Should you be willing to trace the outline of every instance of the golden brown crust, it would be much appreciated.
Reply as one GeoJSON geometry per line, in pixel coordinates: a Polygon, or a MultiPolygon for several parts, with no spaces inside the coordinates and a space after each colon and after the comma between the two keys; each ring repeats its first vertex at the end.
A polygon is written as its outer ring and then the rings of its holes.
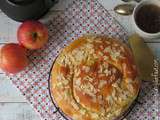
{"type": "Polygon", "coordinates": [[[139,91],[140,83],[137,77],[137,71],[133,59],[132,55],[128,47],[119,41],[105,36],[89,35],[81,37],[73,42],[67,47],[63,50],[56,60],[52,70],[51,85],[51,92],[55,100],[64,113],[69,116],[75,120],[110,120],[114,119],[122,114],[131,104],[135,99],[139,91]]]}

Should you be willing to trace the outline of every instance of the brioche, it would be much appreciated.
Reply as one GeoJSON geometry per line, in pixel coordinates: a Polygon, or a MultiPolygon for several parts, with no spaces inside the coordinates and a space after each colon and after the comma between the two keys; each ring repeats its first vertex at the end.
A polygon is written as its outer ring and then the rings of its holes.
{"type": "Polygon", "coordinates": [[[63,112],[74,120],[111,120],[115,119],[124,113],[129,107],[138,95],[139,90],[140,86],[140,82],[137,76],[137,70],[133,60],[133,58],[129,48],[123,43],[118,40],[106,36],[94,35],[86,35],[81,37],[74,41],[68,46],[64,48],[56,60],[53,66],[51,76],[51,93],[56,102],[63,112]]]}

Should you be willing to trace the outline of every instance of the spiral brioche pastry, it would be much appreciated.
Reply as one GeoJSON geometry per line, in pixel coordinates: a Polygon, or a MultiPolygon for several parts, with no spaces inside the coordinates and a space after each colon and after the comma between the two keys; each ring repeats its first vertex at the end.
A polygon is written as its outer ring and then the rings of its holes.
{"type": "Polygon", "coordinates": [[[87,35],[77,39],[64,49],[58,57],[55,62],[52,70],[51,85],[51,93],[56,102],[63,112],[74,120],[111,120],[115,119],[123,114],[129,107],[138,95],[139,90],[140,86],[140,82],[137,78],[137,71],[133,59],[132,55],[129,49],[121,42],[111,38],[105,36],[91,35],[87,35]]]}

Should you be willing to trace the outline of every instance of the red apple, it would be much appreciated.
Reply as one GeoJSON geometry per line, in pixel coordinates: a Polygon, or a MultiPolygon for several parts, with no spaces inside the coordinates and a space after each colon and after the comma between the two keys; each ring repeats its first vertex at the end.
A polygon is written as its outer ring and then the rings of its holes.
{"type": "Polygon", "coordinates": [[[4,45],[0,50],[0,68],[6,72],[9,73],[17,73],[24,69],[28,64],[29,63],[26,55],[26,49],[18,44],[12,43],[11,43],[4,45]]]}
{"type": "Polygon", "coordinates": [[[17,33],[17,37],[20,44],[27,48],[32,50],[42,48],[44,45],[48,40],[48,31],[47,27],[38,21],[28,20],[30,21],[26,21],[20,25],[20,26],[17,33]]]}

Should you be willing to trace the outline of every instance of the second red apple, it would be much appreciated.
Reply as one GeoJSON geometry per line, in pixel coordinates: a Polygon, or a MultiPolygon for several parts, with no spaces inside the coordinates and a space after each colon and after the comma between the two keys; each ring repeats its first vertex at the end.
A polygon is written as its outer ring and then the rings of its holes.
{"type": "Polygon", "coordinates": [[[1,46],[0,53],[0,68],[4,71],[8,73],[12,73],[13,74],[17,73],[21,71],[27,67],[29,63],[29,61],[27,57],[27,53],[25,48],[17,44],[13,43],[8,43],[10,44],[7,44],[2,47],[1,46]]]}
{"type": "Polygon", "coordinates": [[[41,48],[45,45],[48,40],[48,30],[46,26],[38,21],[30,20],[28,21],[26,21],[20,25],[20,26],[17,33],[17,37],[20,44],[29,49],[33,50],[41,48]]]}

